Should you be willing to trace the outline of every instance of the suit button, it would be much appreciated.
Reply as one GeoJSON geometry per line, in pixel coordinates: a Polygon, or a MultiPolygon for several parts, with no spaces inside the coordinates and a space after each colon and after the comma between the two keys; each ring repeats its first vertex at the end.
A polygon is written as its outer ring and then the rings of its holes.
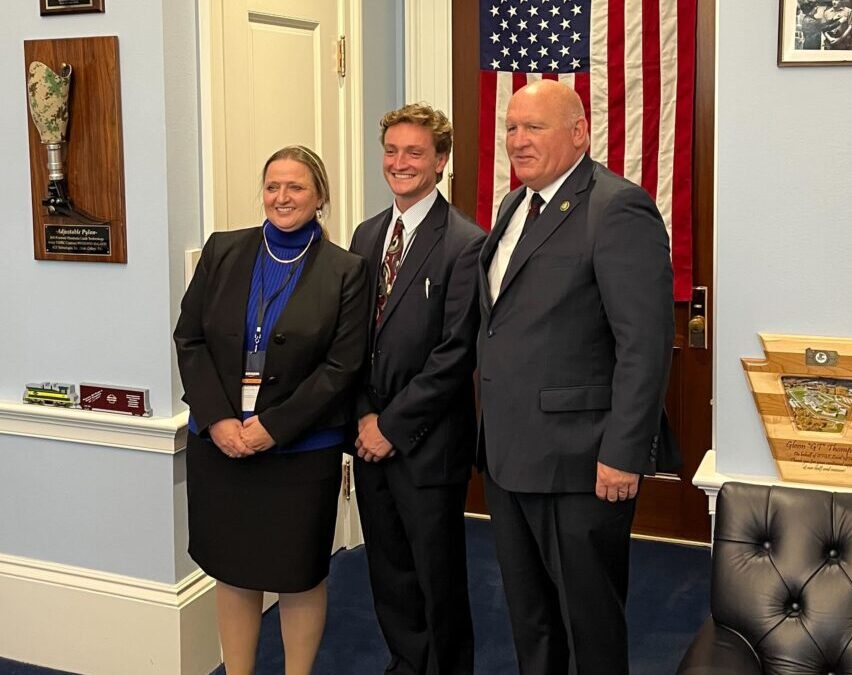
{"type": "Polygon", "coordinates": [[[276,376],[270,376],[265,379],[265,384],[269,385],[273,385],[277,383],[280,379],[276,376]]]}
{"type": "Polygon", "coordinates": [[[286,336],[282,333],[279,332],[274,334],[273,339],[274,343],[280,345],[284,344],[286,341],[286,336]]]}
{"type": "Polygon", "coordinates": [[[489,328],[487,332],[487,336],[489,337],[493,337],[495,333],[495,331],[494,330],[489,328]]]}

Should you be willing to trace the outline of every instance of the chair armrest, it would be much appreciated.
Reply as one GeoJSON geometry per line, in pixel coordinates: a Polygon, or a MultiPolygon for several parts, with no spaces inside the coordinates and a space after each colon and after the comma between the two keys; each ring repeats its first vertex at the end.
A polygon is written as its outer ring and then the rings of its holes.
{"type": "Polygon", "coordinates": [[[715,623],[712,617],[709,617],[697,634],[684,656],[677,671],[677,675],[762,675],[762,669],[758,658],[749,644],[738,634],[715,623]]]}

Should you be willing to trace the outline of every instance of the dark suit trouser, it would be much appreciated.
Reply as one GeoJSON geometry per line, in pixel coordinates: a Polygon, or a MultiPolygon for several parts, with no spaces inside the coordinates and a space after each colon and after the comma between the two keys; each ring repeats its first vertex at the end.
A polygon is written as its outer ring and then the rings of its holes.
{"type": "Polygon", "coordinates": [[[627,633],[624,609],[628,585],[630,529],[635,508],[635,500],[612,503],[598,500],[594,494],[580,493],[531,494],[506,491],[497,485],[486,472],[485,485],[521,675],[628,675],[627,633]]]}
{"type": "Polygon", "coordinates": [[[445,486],[418,487],[413,484],[409,472],[398,457],[376,463],[358,462],[355,468],[356,493],[365,540],[376,615],[392,656],[387,672],[403,675],[470,675],[473,671],[473,636],[468,594],[464,521],[464,510],[467,482],[445,486]]]}

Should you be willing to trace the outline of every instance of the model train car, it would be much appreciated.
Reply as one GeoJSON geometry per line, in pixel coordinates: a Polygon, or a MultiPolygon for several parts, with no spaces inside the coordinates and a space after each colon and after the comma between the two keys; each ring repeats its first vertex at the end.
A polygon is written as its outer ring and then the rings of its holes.
{"type": "Polygon", "coordinates": [[[23,398],[24,403],[70,408],[78,407],[79,401],[79,396],[76,391],[75,385],[55,382],[43,382],[41,383],[31,383],[26,385],[25,392],[23,398]]]}

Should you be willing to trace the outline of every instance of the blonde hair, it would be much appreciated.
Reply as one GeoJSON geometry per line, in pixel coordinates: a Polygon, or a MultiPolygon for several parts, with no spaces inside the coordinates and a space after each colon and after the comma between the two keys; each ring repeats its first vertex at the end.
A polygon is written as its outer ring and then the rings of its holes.
{"type": "MultiPolygon", "coordinates": [[[[380,121],[380,139],[383,145],[387,129],[397,124],[406,123],[424,127],[431,132],[435,149],[438,154],[450,154],[453,143],[453,126],[443,111],[434,109],[426,103],[421,103],[406,104],[400,108],[386,113],[380,121]]],[[[442,171],[436,176],[439,182],[442,178],[442,171]]]]}
{"type": "Polygon", "coordinates": [[[331,200],[328,175],[322,159],[313,151],[305,146],[299,145],[291,145],[280,149],[271,155],[264,164],[261,182],[265,181],[267,171],[270,165],[276,161],[288,159],[299,162],[307,168],[311,176],[314,187],[322,203],[317,212],[317,220],[325,220],[331,213],[331,200]]]}

